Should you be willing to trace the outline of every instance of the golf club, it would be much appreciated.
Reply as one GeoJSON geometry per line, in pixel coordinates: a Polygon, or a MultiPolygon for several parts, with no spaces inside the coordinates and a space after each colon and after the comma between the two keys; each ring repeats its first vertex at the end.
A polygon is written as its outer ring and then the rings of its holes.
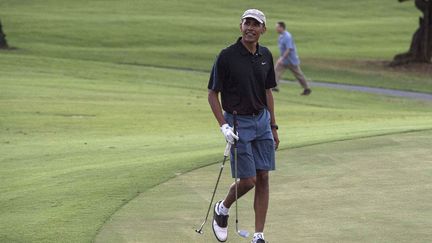
{"type": "Polygon", "coordinates": [[[227,159],[230,154],[231,146],[232,145],[228,142],[225,149],[223,161],[220,167],[220,171],[216,182],[215,188],[214,188],[210,203],[208,208],[206,216],[199,229],[195,229],[195,233],[196,232],[200,234],[203,234],[203,228],[208,219],[209,213],[211,209],[215,194],[217,190],[217,189],[225,163],[227,159]]]}
{"type": "MultiPolygon", "coordinates": [[[[237,140],[234,140],[234,167],[235,181],[234,179],[235,187],[235,217],[236,227],[236,231],[238,235],[245,238],[249,237],[249,232],[245,230],[239,230],[238,227],[238,178],[238,169],[237,150],[237,140]]],[[[237,113],[235,110],[233,113],[233,118],[234,134],[237,134],[237,129],[238,125],[237,118],[237,113]]]]}

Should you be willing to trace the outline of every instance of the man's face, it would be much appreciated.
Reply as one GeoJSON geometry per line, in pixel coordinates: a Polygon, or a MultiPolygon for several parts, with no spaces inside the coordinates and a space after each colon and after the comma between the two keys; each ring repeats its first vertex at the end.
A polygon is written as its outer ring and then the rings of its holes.
{"type": "Polygon", "coordinates": [[[279,34],[283,32],[285,30],[278,24],[276,24],[276,30],[278,34],[279,32],[279,34]]]}
{"type": "Polygon", "coordinates": [[[247,18],[243,20],[242,21],[240,25],[240,29],[242,33],[242,39],[247,42],[256,43],[259,39],[261,34],[265,33],[266,27],[262,24],[260,23],[256,20],[252,18],[247,18]]]}

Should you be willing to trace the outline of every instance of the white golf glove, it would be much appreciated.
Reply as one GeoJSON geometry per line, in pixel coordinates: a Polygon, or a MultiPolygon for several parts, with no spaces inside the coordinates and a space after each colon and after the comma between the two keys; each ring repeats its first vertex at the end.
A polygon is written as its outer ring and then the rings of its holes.
{"type": "Polygon", "coordinates": [[[234,144],[234,141],[239,139],[238,134],[234,134],[233,128],[231,127],[227,124],[223,124],[220,129],[221,129],[221,131],[225,137],[226,141],[230,143],[230,144],[234,144]]]}

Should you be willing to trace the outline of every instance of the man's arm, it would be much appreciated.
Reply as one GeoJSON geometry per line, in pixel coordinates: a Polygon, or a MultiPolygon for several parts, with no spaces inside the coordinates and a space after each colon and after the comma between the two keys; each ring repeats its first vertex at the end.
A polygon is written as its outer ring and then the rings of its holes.
{"type": "Polygon", "coordinates": [[[287,49],[285,51],[278,60],[278,64],[283,61],[283,60],[288,58],[290,51],[293,49],[292,38],[285,38],[284,37],[283,42],[287,49]]]}
{"type": "Polygon", "coordinates": [[[286,58],[288,58],[288,56],[290,52],[291,49],[288,48],[282,55],[283,56],[279,57],[276,63],[276,65],[281,65],[286,58]]]}
{"type": "MultiPolygon", "coordinates": [[[[267,89],[266,92],[267,106],[271,116],[271,125],[276,125],[276,122],[274,110],[274,101],[271,89],[267,89]]],[[[277,129],[273,128],[272,127],[272,131],[275,142],[275,149],[277,149],[279,145],[279,141],[280,143],[278,136],[277,129]]]]}
{"type": "Polygon", "coordinates": [[[209,90],[208,93],[208,101],[210,105],[212,111],[216,119],[219,124],[219,126],[221,126],[226,123],[225,119],[222,112],[222,108],[219,99],[219,93],[212,90],[209,90]]]}
{"type": "Polygon", "coordinates": [[[271,89],[267,89],[266,92],[267,106],[271,116],[271,122],[269,122],[273,125],[277,123],[276,122],[274,112],[274,101],[271,89]]]}
{"type": "Polygon", "coordinates": [[[291,50],[292,49],[288,48],[287,49],[283,54],[281,57],[283,59],[284,59],[288,58],[289,54],[291,50]]]}

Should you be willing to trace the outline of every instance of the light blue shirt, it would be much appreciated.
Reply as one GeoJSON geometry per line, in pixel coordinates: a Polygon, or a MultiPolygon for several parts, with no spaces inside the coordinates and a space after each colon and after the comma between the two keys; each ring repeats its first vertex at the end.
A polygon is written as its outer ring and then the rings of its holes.
{"type": "Polygon", "coordinates": [[[284,52],[288,49],[290,49],[290,51],[288,57],[283,60],[283,63],[286,65],[291,64],[295,65],[299,65],[300,63],[299,56],[298,58],[296,46],[294,40],[292,36],[288,31],[284,31],[279,35],[278,44],[280,52],[280,56],[282,56],[284,52]]]}

